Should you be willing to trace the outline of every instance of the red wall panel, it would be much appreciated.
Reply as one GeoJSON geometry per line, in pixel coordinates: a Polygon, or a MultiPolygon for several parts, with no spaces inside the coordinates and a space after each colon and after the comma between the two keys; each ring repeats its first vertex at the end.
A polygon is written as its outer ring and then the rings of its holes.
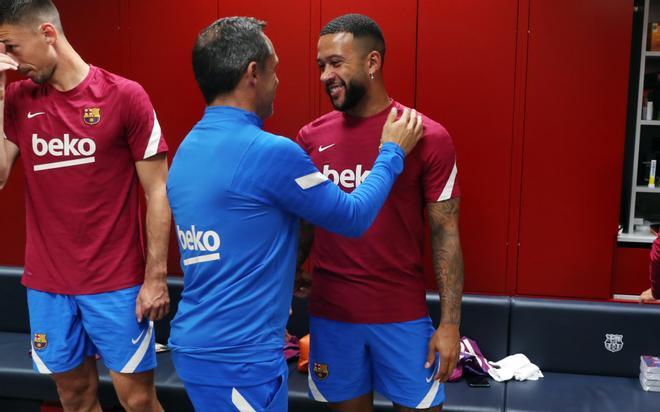
{"type": "Polygon", "coordinates": [[[264,127],[267,131],[289,137],[294,138],[301,127],[312,119],[313,115],[310,102],[310,80],[312,67],[316,67],[316,54],[310,41],[311,9],[310,0],[280,0],[276,2],[251,3],[240,0],[219,0],[219,12],[221,17],[232,16],[252,16],[267,22],[265,33],[272,41],[280,61],[276,72],[280,81],[275,101],[275,110],[273,116],[265,122],[264,127]]]}
{"type": "Polygon", "coordinates": [[[452,136],[456,147],[458,162],[458,177],[461,190],[461,237],[465,262],[465,290],[471,292],[506,293],[506,260],[511,158],[516,40],[517,0],[501,0],[489,2],[457,0],[445,1],[419,0],[417,86],[417,108],[444,125],[452,136]]]}
{"type": "Polygon", "coordinates": [[[123,70],[122,52],[121,54],[122,44],[120,40],[120,0],[97,2],[90,8],[82,5],[80,1],[72,0],[61,0],[56,2],[67,39],[86,62],[113,72],[119,73],[123,70]],[[97,17],[90,19],[90,14],[97,17]]]}
{"type": "Polygon", "coordinates": [[[650,248],[632,248],[616,247],[614,255],[613,282],[613,294],[639,294],[644,290],[650,287],[649,272],[649,260],[650,248]]]}
{"type": "Polygon", "coordinates": [[[532,0],[530,6],[525,123],[518,279],[517,292],[523,294],[592,298],[606,298],[610,296],[611,268],[618,222],[627,92],[633,2],[616,0],[552,1],[532,0]]]}
{"type": "MultiPolygon", "coordinates": [[[[194,7],[183,7],[180,1],[168,0],[131,1],[122,0],[122,26],[129,40],[129,61],[126,76],[140,83],[149,94],[156,111],[163,132],[170,148],[170,161],[180,143],[191,128],[202,116],[205,105],[203,98],[194,79],[191,60],[192,48],[199,31],[217,19],[218,7],[216,0],[199,0],[194,2],[194,7]],[[185,13],[185,18],[181,18],[181,13],[185,13]]],[[[172,229],[168,265],[170,273],[181,273],[176,237],[172,229]]]]}

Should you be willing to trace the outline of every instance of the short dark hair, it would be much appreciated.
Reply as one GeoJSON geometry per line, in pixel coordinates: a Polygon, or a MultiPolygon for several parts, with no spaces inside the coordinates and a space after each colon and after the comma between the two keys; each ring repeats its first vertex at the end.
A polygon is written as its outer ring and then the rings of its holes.
{"type": "Polygon", "coordinates": [[[267,23],[250,17],[227,17],[218,20],[200,32],[193,49],[192,58],[193,69],[197,83],[207,103],[210,104],[216,97],[230,92],[234,90],[251,62],[256,62],[259,68],[265,68],[267,60],[273,52],[262,33],[267,23]]]}
{"type": "Polygon", "coordinates": [[[370,40],[369,51],[375,50],[381,54],[381,59],[384,63],[386,49],[385,42],[381,29],[374,20],[367,16],[359,14],[346,14],[335,18],[325,25],[320,32],[320,36],[344,32],[352,34],[354,38],[361,38],[370,40]]]}
{"type": "Polygon", "coordinates": [[[63,32],[62,26],[58,10],[51,0],[0,0],[0,25],[5,24],[20,24],[25,23],[32,19],[36,20],[40,18],[54,25],[61,32],[63,32]]]}

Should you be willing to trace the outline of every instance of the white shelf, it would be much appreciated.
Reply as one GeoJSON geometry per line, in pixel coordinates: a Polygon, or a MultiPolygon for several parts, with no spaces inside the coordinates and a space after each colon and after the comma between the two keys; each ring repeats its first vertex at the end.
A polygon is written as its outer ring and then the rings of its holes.
{"type": "Polygon", "coordinates": [[[645,125],[660,126],[660,120],[641,120],[640,123],[641,125],[645,125]]]}
{"type": "Polygon", "coordinates": [[[650,188],[646,186],[637,186],[633,189],[638,193],[660,193],[660,187],[650,188]]]}
{"type": "Polygon", "coordinates": [[[656,237],[650,234],[634,233],[622,233],[618,235],[617,240],[619,242],[642,243],[652,244],[656,237]]]}
{"type": "Polygon", "coordinates": [[[656,58],[660,58],[660,51],[644,51],[644,55],[647,57],[656,58]]]}

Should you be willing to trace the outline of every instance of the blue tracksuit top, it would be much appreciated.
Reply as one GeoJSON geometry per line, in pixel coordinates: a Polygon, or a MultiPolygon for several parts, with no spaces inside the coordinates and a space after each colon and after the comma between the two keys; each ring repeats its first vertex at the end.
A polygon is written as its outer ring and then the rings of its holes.
{"type": "MultiPolygon", "coordinates": [[[[203,118],[193,127],[176,152],[167,180],[167,194],[173,213],[184,275],[184,291],[172,324],[169,344],[176,354],[200,360],[230,364],[251,363],[277,364],[282,358],[283,338],[291,301],[298,241],[299,218],[342,235],[359,236],[371,225],[397,177],[403,169],[404,152],[392,142],[384,144],[368,178],[350,194],[345,193],[319,172],[305,152],[294,141],[262,131],[262,120],[254,113],[227,106],[211,106],[206,108],[203,118]]],[[[183,379],[197,380],[198,372],[177,370],[183,379]]],[[[239,379],[259,383],[244,376],[239,379]]],[[[209,375],[222,376],[218,370],[209,375]]],[[[268,371],[261,369],[260,374],[267,375],[268,371]]]]}

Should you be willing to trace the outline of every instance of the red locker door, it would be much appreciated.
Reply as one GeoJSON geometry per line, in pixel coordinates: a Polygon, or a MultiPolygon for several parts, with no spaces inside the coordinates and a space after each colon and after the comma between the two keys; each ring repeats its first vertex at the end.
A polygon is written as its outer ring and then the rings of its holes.
{"type": "Polygon", "coordinates": [[[611,0],[569,0],[545,1],[533,0],[530,5],[521,210],[519,264],[517,292],[521,294],[547,295],[588,298],[606,298],[610,296],[614,245],[617,231],[624,141],[633,1],[611,0]]]}
{"type": "Polygon", "coordinates": [[[311,109],[310,84],[310,76],[312,67],[316,67],[315,58],[315,44],[313,55],[310,42],[311,8],[309,0],[280,0],[276,2],[246,2],[242,0],[218,0],[220,17],[233,16],[251,16],[267,22],[265,33],[272,41],[280,61],[277,72],[280,82],[276,96],[273,116],[266,121],[264,127],[267,131],[289,137],[294,139],[298,131],[303,125],[312,120],[314,114],[311,109]]]}
{"type": "Polygon", "coordinates": [[[458,159],[458,177],[461,190],[461,237],[465,262],[465,290],[469,292],[494,293],[506,293],[506,268],[508,213],[509,206],[514,88],[514,76],[516,49],[517,0],[501,0],[486,2],[475,0],[453,0],[447,1],[419,0],[417,86],[417,108],[446,127],[454,140],[458,159]]]}
{"type": "Polygon", "coordinates": [[[160,124],[170,147],[170,154],[173,155],[178,145],[202,114],[205,106],[204,101],[195,81],[192,69],[191,56],[193,46],[199,32],[217,19],[217,0],[201,0],[190,3],[188,7],[182,7],[181,1],[163,0],[136,1],[122,0],[125,8],[123,26],[127,30],[129,39],[129,66],[127,76],[141,84],[149,95],[156,110],[160,124]],[[181,18],[183,12],[186,18],[181,18]]]}
{"type": "MultiPolygon", "coordinates": [[[[129,64],[126,76],[140,83],[148,93],[154,106],[162,129],[170,149],[169,154],[170,159],[187,133],[203,114],[205,103],[195,81],[192,69],[191,54],[196,37],[201,30],[217,19],[217,0],[198,0],[183,7],[180,1],[166,0],[133,1],[122,0],[122,28],[126,30],[129,44],[129,64]]],[[[176,238],[172,230],[169,253],[169,265],[170,273],[181,273],[176,238]]]]}
{"type": "MultiPolygon", "coordinates": [[[[367,15],[376,21],[382,30],[386,44],[386,51],[383,75],[388,92],[390,96],[405,105],[412,107],[414,103],[415,83],[416,35],[417,1],[375,0],[357,2],[349,0],[320,0],[320,21],[318,26],[313,28],[313,59],[316,60],[316,49],[319,33],[322,27],[334,18],[347,13],[358,13],[367,15]]],[[[320,114],[327,113],[333,109],[326,94],[318,80],[319,73],[315,64],[313,73],[316,78],[317,95],[320,99],[320,114]]]]}
{"type": "Polygon", "coordinates": [[[92,5],[82,5],[80,1],[69,0],[55,2],[57,6],[67,39],[86,62],[113,72],[120,72],[122,68],[120,33],[120,0],[97,2],[92,5]]]}

